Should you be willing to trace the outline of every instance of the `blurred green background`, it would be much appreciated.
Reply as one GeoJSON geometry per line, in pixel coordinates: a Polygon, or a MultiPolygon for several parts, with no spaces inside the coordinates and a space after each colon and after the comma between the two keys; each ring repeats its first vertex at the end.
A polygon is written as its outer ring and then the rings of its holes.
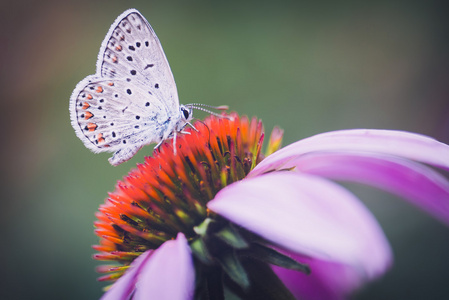
{"type": "MultiPolygon", "coordinates": [[[[0,84],[3,129],[6,133],[2,143],[1,258],[0,299],[97,299],[102,293],[94,268],[99,263],[91,259],[93,245],[99,241],[93,232],[94,213],[118,180],[146,155],[151,153],[152,147],[145,147],[130,162],[114,168],[107,161],[109,154],[93,154],[83,146],[70,125],[68,106],[71,93],[78,81],[95,72],[95,64],[100,44],[113,21],[125,8],[136,7],[149,20],[161,40],[176,80],[181,103],[199,102],[214,105],[226,104],[239,113],[261,118],[268,132],[276,124],[285,129],[285,144],[325,131],[348,128],[386,128],[420,132],[449,143],[449,31],[448,10],[444,1],[320,1],[311,3],[295,1],[1,1],[0,84]]],[[[397,198],[373,189],[351,184],[352,189],[376,215],[394,249],[395,265],[385,276],[354,295],[354,299],[449,299],[449,228],[397,198]]]]}

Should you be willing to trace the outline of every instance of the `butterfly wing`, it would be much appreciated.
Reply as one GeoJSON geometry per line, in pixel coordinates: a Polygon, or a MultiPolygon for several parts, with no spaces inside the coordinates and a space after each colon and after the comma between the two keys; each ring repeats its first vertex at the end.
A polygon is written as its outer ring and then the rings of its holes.
{"type": "Polygon", "coordinates": [[[145,18],[136,9],[130,9],[121,14],[111,26],[102,44],[98,57],[96,74],[88,76],[78,84],[72,94],[70,102],[71,121],[77,135],[82,140],[86,147],[96,153],[101,152],[115,152],[114,156],[109,160],[113,165],[117,165],[129,159],[144,145],[163,140],[173,131],[180,117],[178,96],[175,82],[169,65],[157,36],[145,18]]]}
{"type": "Polygon", "coordinates": [[[143,145],[158,142],[164,137],[164,133],[171,129],[171,116],[162,100],[151,94],[139,85],[132,84],[125,79],[107,78],[99,78],[91,75],[79,83],[72,94],[70,107],[72,124],[78,137],[84,142],[85,146],[94,152],[116,152],[118,162],[113,159],[112,164],[116,165],[131,158],[143,145]]]}
{"type": "Polygon", "coordinates": [[[111,26],[103,42],[98,56],[97,65],[97,72],[101,77],[129,79],[145,87],[150,93],[163,101],[172,115],[179,114],[179,101],[175,81],[169,65],[159,40],[154,31],[146,19],[136,9],[129,9],[120,15],[111,26]]]}

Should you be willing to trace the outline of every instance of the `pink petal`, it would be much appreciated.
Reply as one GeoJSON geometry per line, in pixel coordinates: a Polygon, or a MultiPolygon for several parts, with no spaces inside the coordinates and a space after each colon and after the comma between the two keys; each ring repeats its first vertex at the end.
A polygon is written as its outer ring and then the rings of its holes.
{"type": "Polygon", "coordinates": [[[118,279],[114,284],[101,298],[103,300],[116,300],[129,299],[130,296],[135,287],[135,284],[137,280],[137,277],[142,268],[154,250],[148,250],[136,258],[130,265],[130,266],[123,276],[118,279]]]}
{"type": "Polygon", "coordinates": [[[349,266],[327,261],[320,260],[298,255],[294,255],[290,254],[289,256],[298,261],[309,265],[312,271],[309,275],[299,272],[282,268],[277,266],[272,266],[273,270],[297,299],[310,300],[320,300],[325,299],[340,300],[347,299],[350,294],[361,286],[365,281],[361,278],[356,269],[349,266]]]}
{"type": "Polygon", "coordinates": [[[192,299],[194,294],[194,287],[195,273],[190,248],[184,235],[179,233],[176,240],[167,241],[163,245],[159,247],[145,264],[141,271],[136,287],[136,291],[133,299],[137,300],[150,299],[156,299],[185,300],[192,299]]]}
{"type": "Polygon", "coordinates": [[[356,268],[362,275],[372,278],[384,272],[391,262],[391,251],[384,235],[371,213],[362,205],[360,201],[345,189],[329,181],[315,176],[293,172],[274,172],[235,183],[220,191],[213,200],[207,204],[210,209],[237,224],[259,235],[284,249],[294,252],[349,265],[356,268]]]}
{"type": "Polygon", "coordinates": [[[337,180],[348,180],[362,183],[380,188],[396,194],[409,200],[414,204],[424,209],[448,224],[449,224],[449,181],[443,176],[431,169],[423,165],[411,161],[395,158],[390,156],[358,154],[328,153],[318,153],[301,156],[292,161],[297,167],[296,170],[337,180]]]}
{"type": "Polygon", "coordinates": [[[268,171],[294,167],[291,160],[305,154],[318,151],[361,152],[393,155],[418,161],[449,169],[449,146],[435,140],[429,137],[417,134],[402,131],[365,129],[355,129],[353,130],[344,130],[325,133],[313,136],[294,143],[276,152],[265,159],[250,172],[248,176],[249,178],[268,171]]]}

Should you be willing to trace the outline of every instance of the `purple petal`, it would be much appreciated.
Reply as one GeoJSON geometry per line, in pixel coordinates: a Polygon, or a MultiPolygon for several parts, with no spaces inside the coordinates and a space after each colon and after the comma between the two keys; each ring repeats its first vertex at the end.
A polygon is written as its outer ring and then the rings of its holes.
{"type": "Polygon", "coordinates": [[[371,214],[356,197],[340,186],[329,181],[315,176],[293,172],[274,172],[235,183],[220,191],[213,200],[208,203],[208,207],[215,212],[272,242],[282,248],[297,253],[350,265],[355,268],[363,275],[372,278],[384,272],[391,262],[391,251],[382,231],[371,214]]]}
{"type": "Polygon", "coordinates": [[[410,159],[449,169],[449,146],[435,140],[429,137],[417,134],[402,131],[384,130],[353,129],[355,130],[344,130],[325,133],[313,136],[294,143],[276,152],[265,159],[250,172],[248,176],[249,178],[268,171],[294,167],[295,165],[291,163],[292,159],[308,153],[320,151],[357,152],[374,153],[392,155],[410,159]]]}
{"type": "Polygon", "coordinates": [[[340,300],[347,299],[351,292],[359,288],[365,281],[361,278],[356,269],[352,268],[348,265],[344,265],[333,262],[319,260],[303,256],[288,254],[291,257],[299,262],[307,264],[311,269],[311,274],[307,275],[303,273],[292,270],[285,269],[277,266],[272,266],[273,270],[297,299],[310,300],[316,300],[327,299],[340,300]]]}
{"type": "Polygon", "coordinates": [[[294,160],[295,165],[297,166],[296,170],[337,180],[345,180],[357,182],[377,187],[396,194],[409,200],[414,204],[427,211],[441,220],[449,224],[449,181],[443,176],[431,169],[423,165],[411,161],[395,158],[390,156],[334,153],[317,153],[302,156],[294,160]]]}
{"type": "Polygon", "coordinates": [[[154,250],[148,250],[139,256],[132,262],[127,270],[122,277],[119,278],[114,284],[101,298],[103,300],[116,300],[129,299],[130,296],[135,287],[135,285],[139,273],[146,262],[151,255],[154,250]]]}
{"type": "Polygon", "coordinates": [[[145,264],[139,276],[139,279],[136,285],[136,292],[133,299],[137,300],[150,299],[156,299],[185,300],[192,299],[194,294],[194,287],[195,273],[190,248],[184,235],[179,233],[176,240],[171,240],[166,242],[156,250],[149,260],[145,264]]]}

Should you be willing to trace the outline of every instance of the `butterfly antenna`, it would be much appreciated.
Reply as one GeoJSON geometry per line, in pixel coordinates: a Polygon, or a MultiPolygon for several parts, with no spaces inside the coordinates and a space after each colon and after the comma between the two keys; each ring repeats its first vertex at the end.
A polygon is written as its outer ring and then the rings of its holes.
{"type": "Polygon", "coordinates": [[[200,110],[211,114],[220,118],[224,118],[229,119],[229,117],[228,116],[224,116],[207,109],[203,107],[224,111],[229,109],[230,108],[226,105],[218,106],[212,106],[204,104],[198,103],[192,103],[190,104],[186,104],[185,106],[189,108],[200,110]]]}
{"type": "Polygon", "coordinates": [[[192,106],[201,107],[206,107],[218,110],[228,110],[229,108],[229,106],[225,105],[217,106],[213,106],[200,103],[190,103],[192,104],[188,104],[185,106],[190,106],[194,107],[192,106]]]}

